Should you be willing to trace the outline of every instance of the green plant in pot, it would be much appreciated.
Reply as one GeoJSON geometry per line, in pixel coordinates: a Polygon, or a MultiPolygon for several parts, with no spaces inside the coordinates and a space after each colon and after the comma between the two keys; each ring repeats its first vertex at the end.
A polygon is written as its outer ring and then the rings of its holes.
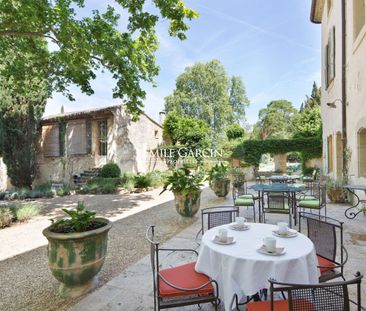
{"type": "Polygon", "coordinates": [[[86,293],[92,289],[94,284],[94,277],[101,269],[104,262],[107,250],[108,231],[112,228],[112,224],[108,219],[95,217],[95,213],[86,210],[83,202],[78,202],[76,209],[72,210],[63,209],[64,212],[70,216],[70,218],[55,221],[51,220],[52,224],[43,230],[43,234],[48,240],[48,252],[49,266],[54,277],[61,282],[59,293],[64,297],[77,297],[86,293]]]}
{"type": "Polygon", "coordinates": [[[331,177],[328,177],[326,181],[327,195],[329,199],[332,203],[343,203],[346,201],[347,197],[347,192],[345,188],[342,187],[345,185],[344,179],[340,178],[335,179],[331,177]]]}
{"type": "Polygon", "coordinates": [[[208,180],[209,180],[210,187],[215,193],[218,197],[226,197],[229,191],[230,187],[230,180],[228,177],[229,171],[229,167],[226,165],[222,163],[214,165],[209,172],[208,180]]]}
{"type": "Polygon", "coordinates": [[[204,179],[204,175],[203,171],[192,172],[188,167],[182,167],[174,170],[172,175],[168,176],[164,185],[162,193],[167,190],[171,190],[174,194],[175,200],[175,206],[177,211],[181,216],[186,217],[193,217],[197,212],[199,210],[200,204],[201,187],[204,179]]]}

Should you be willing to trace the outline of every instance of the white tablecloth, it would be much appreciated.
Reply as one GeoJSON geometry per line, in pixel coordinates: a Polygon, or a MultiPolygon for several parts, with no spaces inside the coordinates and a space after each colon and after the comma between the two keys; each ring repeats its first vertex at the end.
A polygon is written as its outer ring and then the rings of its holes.
{"type": "Polygon", "coordinates": [[[317,283],[320,273],[317,267],[317,259],[313,243],[305,236],[299,233],[296,237],[290,238],[284,238],[276,237],[277,245],[285,247],[286,253],[280,256],[271,256],[259,253],[255,250],[263,244],[263,238],[269,236],[273,236],[272,231],[278,228],[274,225],[255,223],[250,223],[250,229],[245,231],[238,231],[230,230],[228,225],[213,228],[207,231],[203,236],[199,255],[196,266],[196,271],[206,274],[218,282],[219,288],[219,296],[223,301],[225,306],[225,310],[230,310],[232,300],[235,293],[239,295],[239,299],[244,296],[251,296],[263,289],[269,287],[268,279],[273,278],[278,281],[296,283],[317,283]],[[219,245],[212,242],[215,235],[218,235],[218,228],[226,227],[229,231],[229,236],[234,236],[236,243],[229,245],[219,245]]]}

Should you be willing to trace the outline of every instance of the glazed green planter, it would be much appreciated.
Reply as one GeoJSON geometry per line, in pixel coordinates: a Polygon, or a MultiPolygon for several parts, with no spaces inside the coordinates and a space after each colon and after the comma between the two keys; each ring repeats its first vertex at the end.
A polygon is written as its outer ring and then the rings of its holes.
{"type": "Polygon", "coordinates": [[[200,200],[201,190],[197,190],[186,195],[178,192],[174,192],[175,200],[175,206],[177,211],[181,216],[186,217],[193,217],[198,211],[200,207],[200,200]]]}
{"type": "Polygon", "coordinates": [[[218,197],[226,197],[229,192],[230,188],[230,179],[228,178],[219,178],[221,179],[216,179],[210,182],[210,187],[215,193],[218,197]]]}
{"type": "Polygon", "coordinates": [[[107,225],[97,229],[79,233],[56,233],[49,230],[49,227],[43,230],[43,234],[48,240],[48,252],[49,266],[54,277],[61,282],[59,292],[62,297],[78,297],[90,291],[94,286],[94,276],[101,270],[106,256],[107,248],[108,232],[111,228],[112,224],[109,220],[102,218],[96,218],[102,221],[107,225]]]}

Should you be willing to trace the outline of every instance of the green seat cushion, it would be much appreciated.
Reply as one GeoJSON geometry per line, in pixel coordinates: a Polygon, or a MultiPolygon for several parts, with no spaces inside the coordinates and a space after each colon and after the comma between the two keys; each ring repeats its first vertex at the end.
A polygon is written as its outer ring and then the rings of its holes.
{"type": "Polygon", "coordinates": [[[251,199],[240,198],[236,199],[234,204],[236,205],[234,206],[254,206],[254,200],[252,199],[251,199]]]}
{"type": "Polygon", "coordinates": [[[251,194],[244,194],[246,195],[241,195],[237,198],[242,199],[250,199],[257,200],[259,197],[257,195],[251,194]]]}
{"type": "Polygon", "coordinates": [[[286,195],[282,192],[270,192],[269,191],[268,196],[275,197],[281,197],[286,195]]]}
{"type": "Polygon", "coordinates": [[[313,196],[302,195],[298,195],[297,194],[296,199],[301,201],[314,200],[312,201],[317,200],[317,198],[313,196]]]}
{"type": "Polygon", "coordinates": [[[268,207],[263,210],[267,213],[279,213],[288,214],[289,212],[289,208],[288,204],[284,204],[284,207],[282,208],[280,208],[268,207]]]}
{"type": "Polygon", "coordinates": [[[320,204],[318,200],[303,200],[298,203],[298,206],[303,208],[318,209],[320,208],[320,204]]]}

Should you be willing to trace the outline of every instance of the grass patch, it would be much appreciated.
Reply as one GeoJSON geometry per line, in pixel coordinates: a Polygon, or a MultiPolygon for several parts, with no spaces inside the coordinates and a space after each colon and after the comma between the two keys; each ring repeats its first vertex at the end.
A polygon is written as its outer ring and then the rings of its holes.
{"type": "Polygon", "coordinates": [[[13,218],[14,217],[10,207],[6,206],[0,206],[0,228],[4,228],[5,227],[10,226],[11,222],[12,222],[13,218]]]}
{"type": "Polygon", "coordinates": [[[14,206],[11,208],[14,215],[15,220],[22,222],[30,219],[33,217],[38,215],[40,211],[40,209],[38,205],[33,203],[26,203],[26,204],[14,206]]]}

